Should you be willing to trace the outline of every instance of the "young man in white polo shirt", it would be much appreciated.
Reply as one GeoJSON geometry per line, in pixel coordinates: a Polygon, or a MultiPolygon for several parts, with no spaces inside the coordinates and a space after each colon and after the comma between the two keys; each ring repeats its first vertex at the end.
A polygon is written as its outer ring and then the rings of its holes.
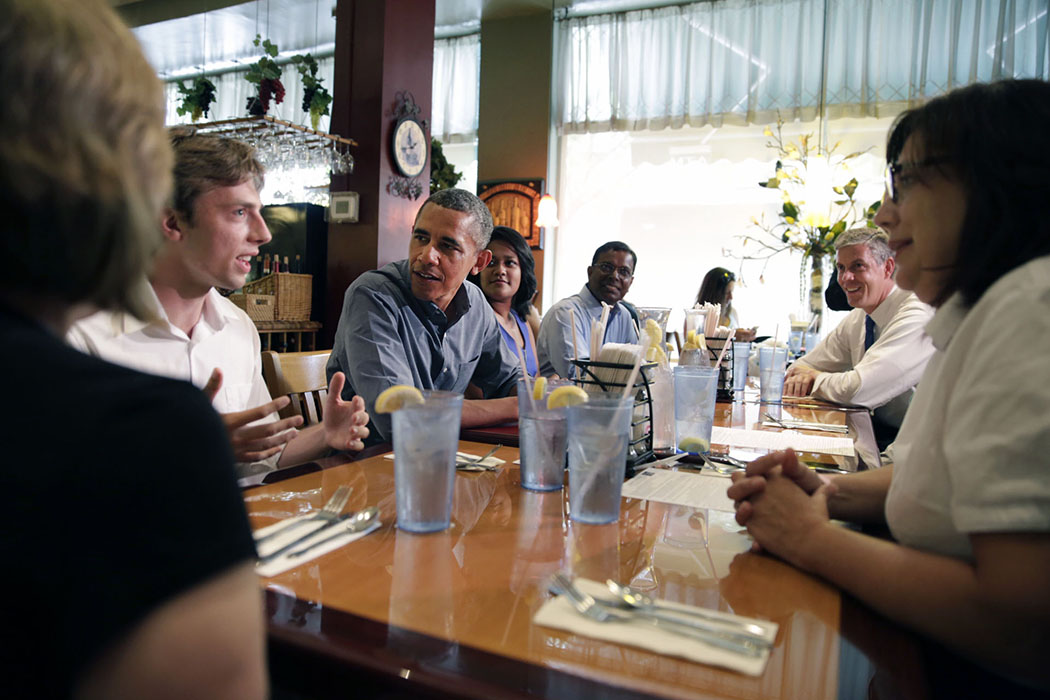
{"type": "Polygon", "coordinates": [[[272,400],[262,379],[259,335],[249,317],[215,290],[243,287],[252,260],[271,236],[261,214],[260,192],[263,182],[263,168],[248,145],[235,140],[195,134],[191,127],[171,130],[175,159],[175,188],[173,205],[166,210],[162,224],[164,242],[142,291],[158,317],[148,324],[126,314],[99,312],[77,323],[68,335],[71,343],[88,353],[147,372],[189,381],[205,389],[226,422],[241,476],[314,459],[333,449],[362,450],[368,416],[360,397],[344,402],[340,397],[345,378],[340,372],[332,377],[322,423],[296,432],[302,417],[278,420],[277,412],[289,403],[287,396],[272,400]]]}

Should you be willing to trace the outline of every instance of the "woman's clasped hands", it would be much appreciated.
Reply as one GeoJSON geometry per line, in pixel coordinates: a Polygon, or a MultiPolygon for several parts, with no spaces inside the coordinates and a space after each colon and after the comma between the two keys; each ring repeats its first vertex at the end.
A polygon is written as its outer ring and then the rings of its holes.
{"type": "Polygon", "coordinates": [[[836,491],[834,484],[801,463],[792,449],[766,455],[750,463],[745,472],[734,473],[727,494],[736,504],[736,522],[746,527],[754,539],[753,550],[763,549],[803,568],[808,568],[803,559],[821,528],[830,526],[828,500],[836,491]]]}

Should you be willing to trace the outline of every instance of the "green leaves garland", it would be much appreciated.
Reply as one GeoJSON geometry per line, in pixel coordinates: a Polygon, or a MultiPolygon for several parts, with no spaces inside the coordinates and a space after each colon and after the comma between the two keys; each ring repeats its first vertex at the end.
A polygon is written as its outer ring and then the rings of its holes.
{"type": "Polygon", "coordinates": [[[192,84],[187,88],[181,80],[175,84],[182,99],[176,110],[179,116],[190,114],[192,121],[196,122],[203,116],[207,116],[211,105],[216,96],[216,86],[206,77],[200,76],[193,80],[192,84]]]}
{"type": "Polygon", "coordinates": [[[296,56],[292,59],[301,77],[304,87],[302,109],[310,115],[311,125],[314,130],[318,129],[320,117],[329,114],[329,106],[333,99],[331,95],[323,85],[322,80],[318,76],[318,64],[315,58],[310,54],[296,56]]]}
{"type": "Polygon", "coordinates": [[[281,75],[281,70],[274,59],[279,53],[277,45],[257,34],[253,42],[254,46],[263,48],[264,54],[259,60],[249,66],[245,79],[257,87],[257,94],[248,98],[246,107],[252,116],[261,116],[267,113],[271,98],[279,105],[283,100],[285,95],[285,89],[280,79],[281,75]]]}

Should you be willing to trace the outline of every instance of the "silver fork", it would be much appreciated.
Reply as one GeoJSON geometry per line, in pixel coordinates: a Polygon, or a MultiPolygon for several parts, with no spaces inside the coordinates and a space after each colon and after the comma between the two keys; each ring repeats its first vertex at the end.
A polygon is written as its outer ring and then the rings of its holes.
{"type": "Polygon", "coordinates": [[[341,485],[321,510],[310,517],[300,520],[291,522],[257,540],[256,547],[271,540],[275,537],[285,533],[289,530],[304,524],[319,520],[331,520],[338,516],[347,503],[352,491],[351,486],[341,485]]]}
{"type": "Polygon", "coordinates": [[[678,635],[694,638],[729,651],[758,658],[768,646],[768,642],[759,643],[754,639],[730,632],[700,627],[654,614],[646,614],[642,611],[629,612],[617,609],[592,597],[579,589],[567,576],[559,572],[553,575],[551,581],[551,589],[558,593],[565,594],[577,612],[590,619],[600,623],[617,622],[627,622],[641,617],[657,627],[678,635]]]}
{"type": "Polygon", "coordinates": [[[707,455],[700,453],[700,457],[702,458],[705,467],[711,469],[724,476],[726,476],[738,471],[741,471],[741,468],[729,466],[724,466],[713,461],[707,455]]]}
{"type": "Polygon", "coordinates": [[[457,470],[470,471],[482,470],[489,471],[499,471],[499,467],[486,465],[482,464],[487,458],[491,456],[503,446],[499,443],[480,458],[475,458],[470,461],[456,467],[457,470]]]}

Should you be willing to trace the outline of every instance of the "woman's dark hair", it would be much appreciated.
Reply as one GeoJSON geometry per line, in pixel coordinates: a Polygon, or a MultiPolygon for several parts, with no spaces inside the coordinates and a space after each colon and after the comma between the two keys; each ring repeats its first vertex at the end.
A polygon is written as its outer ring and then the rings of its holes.
{"type": "Polygon", "coordinates": [[[725,306],[728,287],[736,278],[732,272],[724,268],[717,267],[710,270],[704,277],[696,298],[696,304],[710,303],[725,306]]]}
{"type": "Polygon", "coordinates": [[[1000,278],[1027,261],[1050,254],[1050,219],[1045,211],[1050,198],[1050,83],[1040,80],[1008,80],[987,84],[976,84],[949,92],[897,117],[887,141],[887,163],[896,163],[909,136],[916,135],[916,161],[942,157],[946,162],[931,167],[961,184],[967,195],[966,208],[956,260],[944,291],[935,304],[943,303],[953,292],[961,292],[965,304],[972,305],[1000,278]]]}
{"type": "MultiPolygon", "coordinates": [[[[503,226],[497,226],[493,228],[489,244],[497,241],[505,243],[514,251],[519,260],[520,278],[520,286],[512,299],[511,306],[523,321],[529,315],[531,302],[537,290],[537,280],[535,274],[535,262],[528,244],[521,234],[509,227],[503,226]]],[[[470,276],[469,280],[480,286],[480,274],[470,276]]]]}

